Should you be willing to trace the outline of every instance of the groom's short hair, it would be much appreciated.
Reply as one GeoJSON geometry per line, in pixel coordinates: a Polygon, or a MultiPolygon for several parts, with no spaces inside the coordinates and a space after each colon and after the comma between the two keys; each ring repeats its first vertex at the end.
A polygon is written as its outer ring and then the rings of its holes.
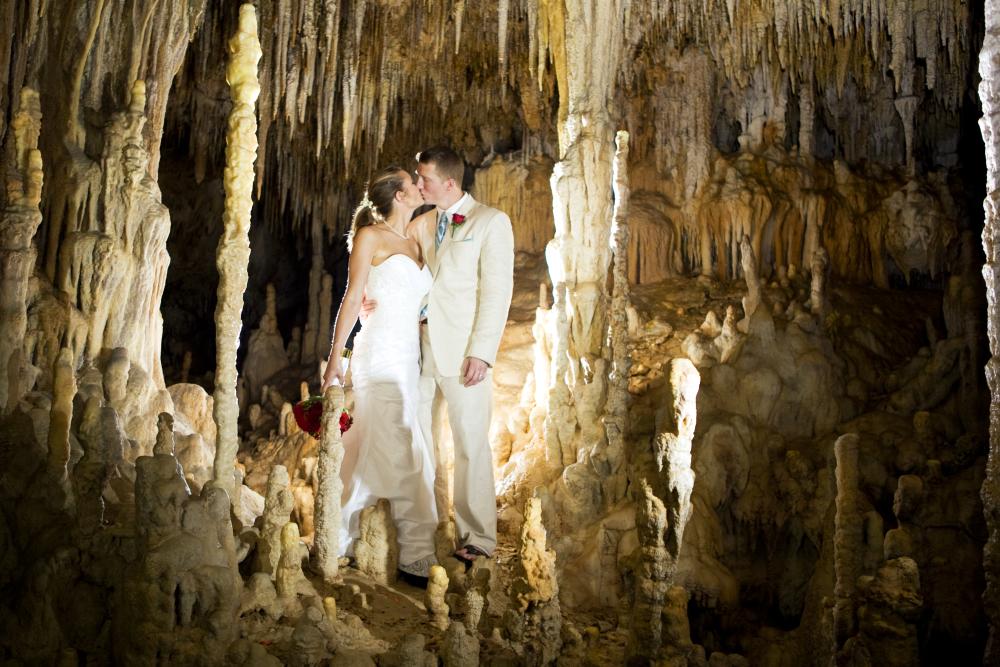
{"type": "Polygon", "coordinates": [[[446,146],[436,146],[421,151],[417,156],[417,161],[422,164],[430,164],[434,166],[438,174],[445,178],[452,178],[461,189],[463,183],[464,169],[464,161],[454,150],[446,146]]]}

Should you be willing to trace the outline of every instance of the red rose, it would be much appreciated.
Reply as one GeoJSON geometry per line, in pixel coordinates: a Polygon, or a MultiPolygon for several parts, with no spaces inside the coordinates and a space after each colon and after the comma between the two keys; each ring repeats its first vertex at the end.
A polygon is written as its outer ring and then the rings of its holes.
{"type": "MultiPolygon", "coordinates": [[[[312,396],[293,405],[293,414],[298,425],[302,430],[308,433],[314,438],[320,438],[323,407],[323,396],[312,396]]],[[[340,414],[339,425],[341,434],[347,431],[353,423],[353,419],[346,409],[340,414]]]]}
{"type": "Polygon", "coordinates": [[[322,397],[318,396],[313,396],[296,403],[293,407],[293,414],[299,427],[313,437],[318,439],[320,430],[323,404],[322,397]]]}
{"type": "Polygon", "coordinates": [[[457,213],[452,215],[451,232],[453,237],[456,229],[464,223],[466,219],[466,216],[457,213]]]}

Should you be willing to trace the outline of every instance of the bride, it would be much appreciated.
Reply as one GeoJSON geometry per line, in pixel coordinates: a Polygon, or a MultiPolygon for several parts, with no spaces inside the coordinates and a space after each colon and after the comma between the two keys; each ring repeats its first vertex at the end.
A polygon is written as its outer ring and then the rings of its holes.
{"type": "Polygon", "coordinates": [[[383,497],[389,500],[398,535],[400,571],[425,578],[435,561],[434,534],[438,519],[433,495],[434,465],[432,449],[424,440],[418,422],[419,390],[419,309],[432,284],[431,274],[423,260],[417,240],[406,232],[414,210],[424,202],[411,174],[394,165],[377,172],[355,213],[348,241],[350,256],[347,288],[337,316],[322,388],[345,379],[340,355],[356,323],[364,294],[378,301],[379,307],[366,318],[355,338],[352,363],[354,398],[354,426],[344,434],[345,455],[342,470],[345,486],[340,543],[349,556],[353,551],[353,542],[358,536],[360,511],[383,497]]]}

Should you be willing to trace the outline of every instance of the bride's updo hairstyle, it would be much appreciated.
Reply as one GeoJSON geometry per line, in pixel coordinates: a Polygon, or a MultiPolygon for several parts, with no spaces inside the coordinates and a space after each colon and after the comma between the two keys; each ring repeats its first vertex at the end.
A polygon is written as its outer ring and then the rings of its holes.
{"type": "Polygon", "coordinates": [[[354,237],[359,229],[385,221],[392,209],[395,194],[404,188],[404,182],[400,172],[405,171],[400,167],[392,165],[384,168],[378,172],[368,184],[364,197],[354,211],[351,228],[347,236],[348,252],[352,251],[354,237]]]}

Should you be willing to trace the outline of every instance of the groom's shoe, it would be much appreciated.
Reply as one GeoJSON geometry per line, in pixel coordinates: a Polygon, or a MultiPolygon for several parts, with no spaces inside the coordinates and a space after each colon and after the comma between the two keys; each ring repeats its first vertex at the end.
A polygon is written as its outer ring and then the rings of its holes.
{"type": "Polygon", "coordinates": [[[467,544],[454,552],[454,557],[464,564],[467,572],[478,558],[488,559],[492,557],[484,550],[472,544],[467,544]]]}

